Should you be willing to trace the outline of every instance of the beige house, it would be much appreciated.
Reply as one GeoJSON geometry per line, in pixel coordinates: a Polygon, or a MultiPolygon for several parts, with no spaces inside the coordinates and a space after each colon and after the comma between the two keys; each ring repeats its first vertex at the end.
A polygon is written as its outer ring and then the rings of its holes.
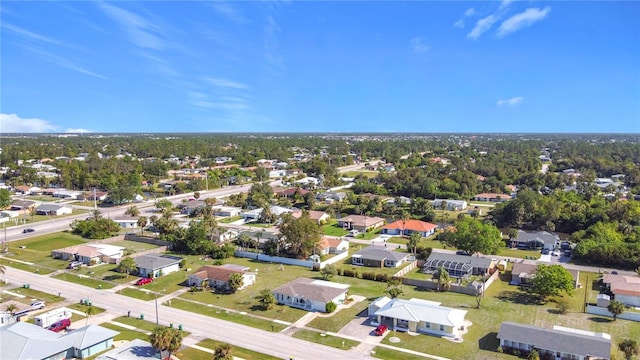
{"type": "Polygon", "coordinates": [[[251,272],[249,267],[231,264],[217,266],[207,265],[201,267],[192,274],[189,275],[188,282],[189,286],[196,286],[200,287],[204,281],[207,281],[209,286],[213,288],[218,288],[226,290],[229,290],[229,279],[232,274],[240,274],[243,279],[243,285],[237,290],[242,290],[254,284],[256,280],[256,272],[251,272]]]}
{"type": "Polygon", "coordinates": [[[376,229],[384,226],[385,222],[384,218],[377,217],[358,215],[351,215],[338,219],[338,226],[348,230],[357,230],[363,232],[376,229]]]}

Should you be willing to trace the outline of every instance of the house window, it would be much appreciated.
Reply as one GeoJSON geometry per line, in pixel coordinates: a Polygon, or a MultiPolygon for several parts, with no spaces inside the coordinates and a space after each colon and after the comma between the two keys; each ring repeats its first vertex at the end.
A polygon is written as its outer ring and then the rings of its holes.
{"type": "Polygon", "coordinates": [[[439,328],[440,331],[445,331],[445,326],[444,325],[440,325],[439,328]]]}

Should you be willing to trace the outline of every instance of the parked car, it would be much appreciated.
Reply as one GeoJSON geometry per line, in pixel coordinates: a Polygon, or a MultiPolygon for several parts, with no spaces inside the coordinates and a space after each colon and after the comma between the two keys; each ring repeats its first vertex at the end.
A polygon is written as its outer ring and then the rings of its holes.
{"type": "Polygon", "coordinates": [[[45,303],[44,301],[34,300],[31,304],[32,309],[37,310],[42,309],[45,307],[45,303]]]}
{"type": "Polygon", "coordinates": [[[462,250],[458,250],[457,252],[456,250],[456,255],[471,256],[471,254],[470,254],[466,251],[462,250]]]}
{"type": "Polygon", "coordinates": [[[82,266],[83,263],[80,261],[71,261],[67,267],[67,269],[75,269],[81,266],[82,266]]]}
{"type": "Polygon", "coordinates": [[[540,252],[544,255],[547,255],[551,252],[547,249],[544,249],[540,252]]]}
{"type": "Polygon", "coordinates": [[[152,282],[154,280],[151,278],[140,278],[136,283],[137,286],[141,286],[152,282]]]}
{"type": "Polygon", "coordinates": [[[71,324],[71,320],[69,319],[63,319],[49,326],[47,329],[55,332],[59,332],[68,328],[71,324]]]}
{"type": "Polygon", "coordinates": [[[610,272],[612,273],[610,274],[614,275],[618,275],[618,271],[614,270],[610,272]]]}
{"type": "Polygon", "coordinates": [[[552,253],[551,251],[551,255],[554,256],[560,256],[560,251],[556,250],[555,249],[552,253]]]}
{"type": "Polygon", "coordinates": [[[382,325],[378,325],[374,331],[374,334],[377,336],[383,336],[386,332],[388,329],[389,328],[385,325],[381,324],[382,325]]]}
{"type": "Polygon", "coordinates": [[[35,232],[35,229],[31,228],[25,228],[27,229],[23,229],[23,233],[28,233],[35,232]]]}

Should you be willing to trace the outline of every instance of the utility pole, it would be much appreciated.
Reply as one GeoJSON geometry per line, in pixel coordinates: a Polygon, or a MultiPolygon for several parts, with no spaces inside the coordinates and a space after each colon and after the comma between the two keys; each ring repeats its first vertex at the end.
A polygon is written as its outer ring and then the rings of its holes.
{"type": "Polygon", "coordinates": [[[96,188],[94,186],[93,190],[94,204],[94,209],[98,209],[97,208],[96,188]]]}

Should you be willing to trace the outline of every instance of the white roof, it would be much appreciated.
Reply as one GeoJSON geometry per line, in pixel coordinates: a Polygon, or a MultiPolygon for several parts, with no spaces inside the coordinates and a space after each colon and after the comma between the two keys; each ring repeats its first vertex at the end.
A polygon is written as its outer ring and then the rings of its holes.
{"type": "MultiPolygon", "coordinates": [[[[457,327],[464,325],[465,316],[467,311],[440,306],[440,303],[416,298],[408,300],[398,299],[390,299],[384,306],[373,314],[377,316],[382,316],[416,322],[422,321],[442,325],[457,327]]],[[[381,301],[379,298],[376,302],[381,301]]]]}

